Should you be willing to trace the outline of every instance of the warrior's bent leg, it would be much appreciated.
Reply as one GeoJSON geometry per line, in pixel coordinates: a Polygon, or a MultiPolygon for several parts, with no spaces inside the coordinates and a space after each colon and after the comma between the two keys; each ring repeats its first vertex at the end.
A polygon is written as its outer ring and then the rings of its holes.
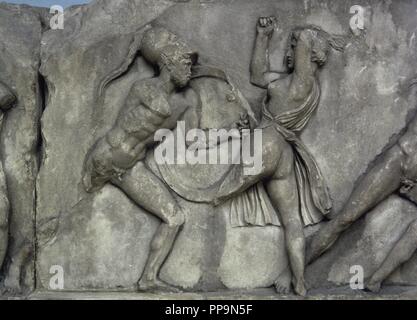
{"type": "Polygon", "coordinates": [[[400,147],[397,145],[388,150],[377,160],[375,164],[365,175],[359,182],[341,213],[322,227],[312,238],[312,240],[307,249],[307,262],[309,263],[316,259],[329,248],[336,241],[340,234],[367,212],[374,207],[391,194],[400,188],[401,184],[401,174],[402,166],[405,156],[400,147]]]}
{"type": "Polygon", "coordinates": [[[395,245],[385,260],[380,267],[372,276],[368,282],[366,286],[370,291],[378,292],[380,288],[382,282],[395,270],[401,265],[405,262],[409,260],[417,249],[417,220],[414,220],[409,226],[404,234],[401,238],[395,245]]]}
{"type": "Polygon", "coordinates": [[[124,175],[122,180],[113,182],[141,207],[160,218],[163,221],[155,234],[151,244],[151,249],[139,286],[141,290],[158,289],[173,289],[159,281],[157,278],[159,271],[170,252],[177,235],[184,222],[184,214],[174,198],[162,181],[156,176],[142,163],[138,163],[136,166],[124,175]]]}
{"type": "Polygon", "coordinates": [[[286,241],[287,250],[289,257],[290,264],[294,279],[293,282],[294,289],[297,294],[304,296],[306,293],[304,277],[305,261],[305,240],[302,221],[299,211],[300,211],[298,190],[295,176],[294,163],[294,157],[292,148],[288,145],[284,145],[282,154],[276,171],[272,178],[267,184],[268,193],[272,202],[280,214],[284,229],[286,241]]]}

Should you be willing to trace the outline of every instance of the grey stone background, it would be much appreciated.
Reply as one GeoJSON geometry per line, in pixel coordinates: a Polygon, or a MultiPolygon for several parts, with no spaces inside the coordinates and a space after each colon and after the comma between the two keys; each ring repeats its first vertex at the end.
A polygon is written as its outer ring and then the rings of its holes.
{"type": "MultiPolygon", "coordinates": [[[[409,0],[390,1],[272,0],[155,1],[139,0],[97,0],[89,4],[65,11],[65,30],[41,30],[41,22],[46,23],[46,13],[26,9],[18,14],[16,6],[0,5],[0,45],[8,44],[7,50],[14,50],[8,59],[1,55],[0,65],[8,66],[0,79],[15,86],[21,101],[28,101],[8,114],[2,134],[2,154],[11,196],[12,215],[20,227],[14,229],[20,240],[27,239],[33,245],[33,235],[22,235],[34,218],[34,204],[36,194],[36,235],[37,240],[36,271],[38,288],[48,289],[51,265],[63,265],[65,273],[65,288],[70,290],[109,289],[134,289],[145,263],[151,238],[159,222],[137,207],[116,188],[107,185],[99,194],[85,194],[81,184],[82,164],[91,145],[111,127],[133,81],[153,75],[140,58],[129,68],[128,72],[109,85],[103,99],[96,99],[95,93],[100,80],[122,63],[135,36],[140,36],[140,28],[153,21],[168,28],[197,48],[201,55],[201,64],[209,64],[221,67],[229,74],[258,113],[265,92],[252,86],[249,81],[249,67],[258,16],[273,15],[277,17],[279,27],[270,44],[273,68],[280,71],[288,32],[297,25],[315,24],[329,32],[348,35],[349,41],[344,53],[333,53],[320,75],[322,97],[319,109],[302,135],[303,140],[316,158],[329,184],[335,212],[339,211],[353,188],[358,177],[365,172],[368,165],[405,126],[416,106],[414,89],[408,89],[408,83],[416,74],[416,58],[417,2],[409,0]],[[366,10],[365,31],[359,36],[353,36],[349,31],[350,10],[351,5],[362,5],[366,10]],[[38,93],[43,80],[47,89],[41,123],[42,142],[38,149],[38,117],[43,105],[38,93]],[[8,47],[11,41],[3,38],[14,33],[22,40],[21,48],[8,47]],[[5,19],[12,19],[16,14],[22,26],[15,31],[5,19]],[[37,150],[41,161],[35,190],[32,182],[36,174],[37,150]],[[10,70],[12,64],[26,68],[10,70]]],[[[192,290],[214,290],[269,287],[287,264],[282,229],[274,227],[231,228],[224,209],[179,200],[187,214],[187,222],[161,273],[162,280],[192,290]]],[[[358,263],[364,266],[366,274],[371,274],[410,220],[417,217],[417,209],[404,200],[392,197],[359,222],[337,242],[336,246],[307,270],[308,283],[314,287],[346,284],[350,279],[349,267],[358,263]]],[[[414,258],[390,279],[396,283],[417,283],[417,264],[414,258]]]]}

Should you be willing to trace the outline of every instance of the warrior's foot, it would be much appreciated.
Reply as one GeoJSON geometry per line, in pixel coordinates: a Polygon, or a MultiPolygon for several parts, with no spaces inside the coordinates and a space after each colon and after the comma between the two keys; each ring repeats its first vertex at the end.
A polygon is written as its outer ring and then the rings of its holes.
{"type": "Polygon", "coordinates": [[[1,295],[11,297],[21,296],[23,293],[22,289],[19,287],[5,287],[0,290],[1,295]]]}
{"type": "Polygon", "coordinates": [[[293,284],[295,293],[300,296],[305,297],[307,294],[307,290],[305,286],[305,282],[304,279],[294,279],[293,284]]]}
{"type": "Polygon", "coordinates": [[[156,279],[152,280],[147,280],[141,279],[138,283],[138,290],[144,292],[164,292],[175,293],[179,293],[183,292],[180,289],[173,286],[167,284],[162,281],[156,279]]]}
{"type": "Polygon", "coordinates": [[[288,267],[284,272],[279,275],[274,284],[276,292],[279,294],[289,294],[291,290],[291,273],[288,267]]]}
{"type": "Polygon", "coordinates": [[[373,282],[371,279],[365,286],[365,288],[369,291],[373,292],[374,293],[378,293],[380,291],[381,287],[381,282],[377,282],[379,281],[373,282]]]}
{"type": "Polygon", "coordinates": [[[280,282],[280,279],[277,279],[274,284],[275,289],[276,293],[283,295],[286,295],[290,293],[290,290],[291,286],[286,283],[284,283],[280,282]]]}
{"type": "Polygon", "coordinates": [[[9,268],[9,269],[8,273],[4,281],[4,286],[1,291],[2,295],[13,296],[17,296],[22,295],[24,290],[23,289],[21,285],[20,276],[20,268],[12,265],[9,268]]]}
{"type": "Polygon", "coordinates": [[[19,282],[11,281],[5,281],[4,286],[0,291],[1,295],[13,297],[16,296],[20,296],[23,294],[23,290],[19,282]]]}

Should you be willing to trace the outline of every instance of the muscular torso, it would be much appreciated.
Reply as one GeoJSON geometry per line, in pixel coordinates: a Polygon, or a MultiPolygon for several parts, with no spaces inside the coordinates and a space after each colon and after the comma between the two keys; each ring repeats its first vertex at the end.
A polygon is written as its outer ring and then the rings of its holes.
{"type": "Polygon", "coordinates": [[[122,169],[127,169],[131,167],[139,160],[145,157],[146,151],[150,145],[154,143],[155,132],[159,129],[175,129],[178,120],[184,120],[187,130],[197,128],[204,129],[229,129],[235,127],[241,116],[247,113],[233,87],[224,80],[212,77],[203,77],[191,81],[190,86],[185,91],[168,96],[159,90],[152,79],[139,82],[133,85],[113,129],[106,135],[106,139],[111,146],[113,164],[122,169]]]}
{"type": "Polygon", "coordinates": [[[173,96],[168,96],[160,90],[156,84],[154,79],[136,82],[132,87],[123,107],[120,112],[114,128],[107,134],[106,139],[112,147],[113,159],[113,164],[121,168],[128,168],[134,165],[136,161],[144,157],[148,146],[154,142],[154,136],[156,131],[163,128],[172,129],[174,126],[169,124],[170,120],[176,113],[176,108],[171,105],[173,96]]]}

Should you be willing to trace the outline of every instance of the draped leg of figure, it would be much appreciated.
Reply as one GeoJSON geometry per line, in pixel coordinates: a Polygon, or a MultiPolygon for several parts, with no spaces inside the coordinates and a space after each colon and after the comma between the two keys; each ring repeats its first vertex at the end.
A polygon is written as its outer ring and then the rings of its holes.
{"type": "Polygon", "coordinates": [[[142,276],[138,284],[140,290],[160,290],[179,291],[179,290],[162,282],[158,278],[159,271],[170,252],[172,248],[177,235],[184,222],[184,215],[181,209],[163,182],[156,176],[142,163],[138,163],[136,166],[124,175],[121,181],[113,181],[113,183],[126,193],[133,201],[141,207],[160,218],[162,221],[154,236],[151,244],[150,253],[142,276]]]}
{"type": "Polygon", "coordinates": [[[294,155],[291,147],[288,144],[281,156],[278,167],[275,173],[267,184],[267,190],[272,202],[279,212],[284,229],[287,249],[291,268],[293,275],[293,284],[295,292],[305,297],[306,293],[304,277],[305,261],[305,240],[303,228],[303,223],[299,211],[299,197],[294,168],[294,155]]]}
{"type": "Polygon", "coordinates": [[[366,285],[366,288],[374,292],[378,292],[380,290],[381,284],[387,277],[401,265],[405,262],[409,260],[415,252],[417,248],[417,220],[414,220],[409,226],[404,234],[400,239],[395,245],[387,257],[377,271],[371,277],[366,285]]]}
{"type": "Polygon", "coordinates": [[[263,128],[262,137],[262,171],[255,175],[242,177],[244,181],[237,181],[236,176],[231,176],[225,185],[229,187],[220,192],[220,199],[224,200],[232,197],[264,179],[267,179],[266,184],[268,194],[273,204],[281,215],[282,222],[284,226],[286,238],[286,244],[290,262],[291,270],[287,269],[276,282],[276,288],[282,293],[288,292],[291,282],[291,271],[294,275],[293,280],[294,288],[297,294],[305,295],[306,291],[304,282],[305,252],[305,244],[302,221],[300,216],[298,190],[295,176],[294,161],[294,152],[291,146],[280,133],[278,133],[274,127],[263,128]]]}
{"type": "Polygon", "coordinates": [[[394,192],[400,188],[401,182],[402,166],[405,156],[399,146],[397,145],[388,150],[378,159],[373,167],[362,178],[350,197],[342,212],[333,219],[327,223],[313,236],[311,241],[307,247],[307,263],[312,262],[333,245],[343,231],[345,230],[362,216],[394,192]]]}
{"type": "MultiPolygon", "coordinates": [[[[285,152],[293,153],[292,149],[282,135],[277,132],[275,128],[271,126],[262,130],[262,169],[257,174],[249,175],[244,175],[240,170],[236,175],[230,174],[226,176],[221,185],[214,201],[216,205],[234,197],[259,182],[274,175],[280,161],[281,155],[285,152]]],[[[251,141],[255,140],[253,137],[251,141]]]]}

